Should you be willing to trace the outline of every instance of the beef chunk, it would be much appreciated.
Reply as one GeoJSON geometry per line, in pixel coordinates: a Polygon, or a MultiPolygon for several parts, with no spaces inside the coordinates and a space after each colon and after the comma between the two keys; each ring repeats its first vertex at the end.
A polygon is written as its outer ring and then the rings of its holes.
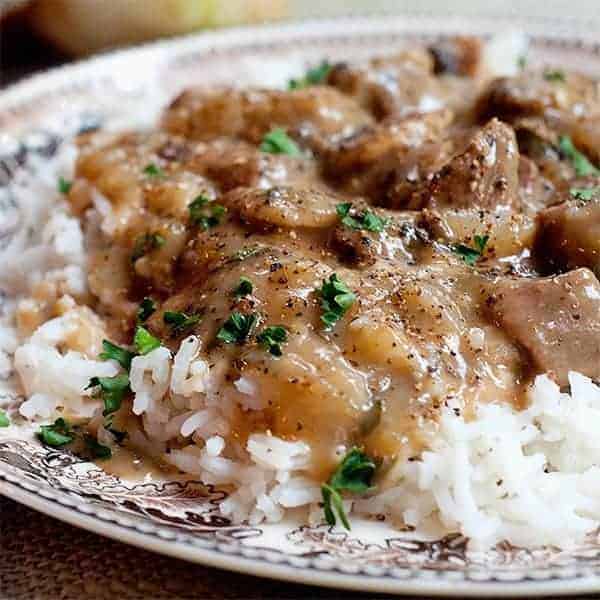
{"type": "Polygon", "coordinates": [[[524,117],[540,117],[551,130],[560,135],[569,135],[576,146],[594,161],[600,161],[600,88],[595,80],[581,74],[558,71],[561,77],[551,77],[552,71],[531,72],[527,71],[514,78],[499,78],[493,81],[479,103],[480,116],[485,119],[495,116],[511,123],[524,117]]]}
{"type": "Polygon", "coordinates": [[[340,258],[346,262],[358,267],[370,266],[376,262],[377,250],[377,246],[374,242],[373,236],[367,232],[358,230],[353,230],[343,225],[337,225],[333,231],[331,242],[332,247],[340,254],[340,258]]]}
{"type": "Polygon", "coordinates": [[[453,118],[453,113],[447,109],[398,120],[387,120],[345,140],[325,155],[323,165],[326,176],[335,184],[343,187],[344,191],[349,194],[369,197],[374,204],[402,208],[406,205],[406,198],[447,160],[451,157],[456,142],[447,139],[447,130],[453,118]]]}
{"type": "Polygon", "coordinates": [[[552,372],[560,385],[567,385],[568,370],[575,369],[592,378],[600,378],[600,284],[591,271],[583,268],[556,277],[528,279],[506,279],[496,282],[492,287],[487,303],[498,326],[502,328],[530,354],[536,372],[552,372]]]}
{"type": "Polygon", "coordinates": [[[437,95],[438,85],[432,71],[433,59],[425,49],[407,50],[391,57],[377,58],[362,64],[353,64],[341,63],[334,65],[328,77],[328,83],[355,99],[361,106],[370,112],[379,120],[392,115],[401,116],[422,111],[424,98],[437,95]]]}
{"type": "Polygon", "coordinates": [[[521,155],[519,161],[519,195],[522,212],[532,215],[543,208],[555,202],[555,187],[547,178],[542,175],[536,163],[525,156],[521,155]]]}
{"type": "Polygon", "coordinates": [[[479,67],[481,56],[481,40],[471,37],[458,36],[452,38],[441,40],[428,48],[433,58],[434,64],[434,72],[437,74],[450,74],[462,76],[475,76],[479,67]]]}
{"type": "Polygon", "coordinates": [[[580,267],[588,267],[598,273],[600,272],[600,187],[573,187],[573,193],[583,195],[581,200],[573,200],[545,209],[539,213],[538,218],[540,227],[535,246],[535,255],[544,269],[551,272],[562,271],[580,267]],[[588,200],[587,193],[591,196],[588,200]]]}
{"type": "Polygon", "coordinates": [[[239,187],[269,188],[278,185],[318,185],[318,174],[316,161],[301,157],[261,152],[257,147],[242,141],[223,138],[198,145],[194,154],[188,162],[189,169],[200,174],[214,182],[224,193],[239,187]]]}
{"type": "Polygon", "coordinates": [[[258,145],[266,133],[275,128],[280,127],[302,144],[318,152],[338,140],[372,124],[372,118],[351,98],[328,86],[311,86],[306,88],[290,91],[255,89],[246,90],[222,89],[207,90],[202,88],[186,90],[170,105],[163,115],[162,128],[195,140],[209,140],[219,137],[236,137],[258,145]]]}
{"type": "Polygon", "coordinates": [[[503,206],[507,208],[518,204],[519,170],[519,155],[514,131],[510,127],[493,118],[484,128],[477,131],[463,152],[455,156],[437,172],[423,188],[413,193],[409,207],[414,209],[431,208],[457,208],[476,207],[492,209],[503,206]]]}
{"type": "Polygon", "coordinates": [[[452,111],[445,109],[402,119],[390,119],[360,132],[356,135],[346,139],[324,156],[324,168],[327,174],[338,179],[363,176],[392,156],[396,164],[401,163],[410,152],[429,143],[433,143],[446,136],[447,130],[454,118],[452,111]]]}

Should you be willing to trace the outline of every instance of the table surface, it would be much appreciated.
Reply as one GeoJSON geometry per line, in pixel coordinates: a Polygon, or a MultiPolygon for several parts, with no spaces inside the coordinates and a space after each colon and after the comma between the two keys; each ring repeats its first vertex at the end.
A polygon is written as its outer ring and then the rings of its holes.
{"type": "MultiPolygon", "coordinates": [[[[0,600],[56,599],[67,600],[83,599],[106,600],[161,599],[170,600],[189,598],[208,600],[217,599],[326,599],[341,598],[340,592],[251,577],[200,566],[138,549],[79,529],[46,516],[0,496],[0,600]]],[[[343,593],[344,598],[361,600],[365,595],[343,593]]]]}
{"type": "MultiPolygon", "coordinates": [[[[207,568],[137,549],[76,528],[45,516],[0,496],[0,600],[76,600],[121,600],[146,599],[175,600],[196,598],[205,600],[220,599],[362,599],[375,597],[268,580],[207,568]]],[[[29,33],[18,21],[0,32],[0,85],[6,85],[30,73],[64,62],[66,58],[29,33]]],[[[591,0],[575,0],[562,3],[562,10],[575,14],[586,14],[591,0]]],[[[550,0],[543,5],[555,15],[562,2],[550,0]]],[[[312,1],[298,4],[303,17],[310,13],[312,1]]],[[[529,6],[534,14],[541,3],[521,0],[520,6],[529,6]]],[[[345,6],[335,0],[328,6],[327,13],[332,14],[336,6],[345,6]]],[[[460,7],[482,5],[471,0],[461,0],[460,7]]],[[[414,8],[410,2],[400,2],[403,8],[414,8]]],[[[359,2],[351,2],[345,7],[357,8],[359,2]]],[[[420,8],[432,8],[426,6],[419,2],[420,8]]]]}

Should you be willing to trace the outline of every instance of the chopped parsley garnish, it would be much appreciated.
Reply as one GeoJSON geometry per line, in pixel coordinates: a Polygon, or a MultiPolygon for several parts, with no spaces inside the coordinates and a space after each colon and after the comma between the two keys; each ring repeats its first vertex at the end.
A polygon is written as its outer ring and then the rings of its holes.
{"type": "Polygon", "coordinates": [[[299,89],[313,85],[317,85],[322,83],[325,81],[331,70],[331,66],[328,61],[324,60],[318,65],[309,69],[306,73],[304,77],[297,79],[290,79],[288,83],[288,87],[290,90],[299,89]]]}
{"type": "Polygon", "coordinates": [[[575,188],[571,188],[569,192],[571,197],[577,200],[584,201],[589,201],[596,195],[600,195],[600,187],[582,188],[577,188],[573,187],[575,188]]]}
{"type": "Polygon", "coordinates": [[[161,235],[157,233],[145,233],[136,238],[131,256],[131,261],[135,263],[138,259],[152,251],[161,247],[165,244],[165,238],[161,235]]]}
{"type": "Polygon", "coordinates": [[[129,384],[129,379],[128,374],[124,373],[113,377],[92,377],[86,389],[93,388],[99,388],[99,395],[103,401],[104,405],[103,415],[106,416],[116,412],[121,407],[122,401],[126,394],[130,391],[129,384]]]}
{"type": "Polygon", "coordinates": [[[246,296],[252,293],[253,289],[253,285],[250,279],[244,276],[241,276],[238,284],[234,290],[234,296],[241,297],[246,296]]]}
{"type": "Polygon", "coordinates": [[[68,422],[64,418],[59,418],[51,425],[45,425],[40,427],[40,430],[37,434],[42,441],[44,443],[50,446],[57,447],[65,445],[74,441],[75,437],[74,431],[68,422]]]}
{"type": "Polygon", "coordinates": [[[110,447],[103,445],[98,442],[96,438],[90,435],[84,435],[84,441],[86,448],[89,452],[93,458],[100,459],[106,459],[111,458],[112,454],[110,447]]]}
{"type": "Polygon", "coordinates": [[[4,411],[0,409],[0,427],[6,427],[10,426],[10,421],[7,415],[4,411]]]}
{"type": "Polygon", "coordinates": [[[287,341],[287,330],[282,326],[268,326],[256,338],[259,343],[271,354],[274,356],[281,356],[282,354],[281,345],[287,341]]]}
{"type": "Polygon", "coordinates": [[[336,206],[337,213],[341,220],[342,224],[349,228],[356,230],[365,230],[375,232],[382,232],[388,223],[388,219],[380,217],[368,210],[359,213],[351,214],[352,208],[352,203],[341,203],[336,206]]]}
{"type": "Polygon", "coordinates": [[[62,194],[67,195],[70,191],[72,186],[72,182],[65,179],[61,176],[59,179],[58,186],[58,191],[62,194]]]}
{"type": "Polygon", "coordinates": [[[466,264],[473,266],[483,255],[483,253],[489,239],[489,235],[480,236],[476,234],[473,239],[475,247],[471,247],[464,244],[457,244],[453,246],[453,251],[463,259],[466,264]]]}
{"type": "Polygon", "coordinates": [[[217,333],[217,339],[227,344],[242,344],[247,340],[258,321],[258,315],[254,313],[248,314],[244,314],[237,312],[232,312],[231,314],[217,333]]]}
{"type": "Polygon", "coordinates": [[[591,175],[600,175],[600,169],[593,165],[587,157],[576,149],[569,136],[561,136],[559,139],[559,143],[558,147],[560,151],[572,164],[578,177],[583,177],[591,175]]]}
{"type": "Polygon", "coordinates": [[[118,346],[107,340],[103,340],[102,344],[103,348],[103,352],[98,356],[103,360],[116,360],[124,369],[129,370],[131,363],[131,361],[135,355],[134,353],[124,348],[118,346]]]}
{"type": "Polygon", "coordinates": [[[548,69],[544,71],[543,76],[546,81],[555,82],[566,82],[566,77],[564,71],[557,69],[548,69]]]}
{"type": "Polygon", "coordinates": [[[198,226],[206,230],[219,224],[226,211],[225,207],[212,201],[204,195],[199,195],[188,205],[190,220],[193,225],[198,226]]]}
{"type": "Polygon", "coordinates": [[[171,326],[171,330],[174,335],[178,335],[191,328],[197,324],[200,321],[201,315],[189,315],[184,312],[174,311],[166,311],[163,315],[163,322],[171,326]]]}
{"type": "Polygon", "coordinates": [[[165,173],[159,166],[154,163],[149,163],[143,170],[144,174],[150,177],[154,177],[161,178],[165,177],[165,173]]]}
{"type": "Polygon", "coordinates": [[[338,277],[335,273],[330,276],[329,280],[323,280],[323,286],[317,291],[321,298],[321,307],[324,312],[320,317],[327,329],[331,329],[336,322],[344,315],[356,299],[356,296],[338,277]]]}
{"type": "Polygon", "coordinates": [[[149,297],[145,297],[140,304],[137,313],[137,319],[138,323],[142,323],[146,321],[156,310],[156,305],[153,299],[149,297]]]}
{"type": "Polygon", "coordinates": [[[275,128],[264,136],[260,146],[261,151],[273,154],[286,154],[292,156],[301,156],[301,150],[293,140],[288,136],[284,130],[280,128],[275,128]]]}
{"type": "Polygon", "coordinates": [[[161,341],[150,333],[147,329],[141,326],[137,326],[135,331],[134,340],[134,344],[137,351],[140,355],[145,355],[157,348],[161,346],[161,341]]]}
{"type": "Polygon", "coordinates": [[[346,529],[350,530],[350,525],[344,510],[342,498],[340,492],[347,491],[354,493],[364,493],[373,490],[371,482],[377,466],[375,462],[365,453],[355,447],[346,454],[339,465],[326,484],[321,485],[325,517],[328,524],[332,526],[336,524],[336,514],[346,529]]]}

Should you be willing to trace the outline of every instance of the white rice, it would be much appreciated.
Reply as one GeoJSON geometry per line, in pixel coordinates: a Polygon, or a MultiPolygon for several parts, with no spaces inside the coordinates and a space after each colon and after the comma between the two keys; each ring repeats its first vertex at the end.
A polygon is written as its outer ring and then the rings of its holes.
{"type": "Polygon", "coordinates": [[[367,500],[357,500],[354,507],[357,512],[394,515],[410,525],[421,526],[433,518],[444,532],[459,531],[470,538],[474,544],[486,547],[503,540],[525,546],[552,544],[563,547],[581,541],[587,533],[597,528],[600,518],[600,443],[597,433],[600,422],[600,388],[583,375],[570,372],[571,394],[561,393],[557,385],[544,375],[537,378],[529,394],[531,403],[528,409],[519,412],[505,405],[486,405],[479,407],[476,421],[468,423],[449,407],[442,414],[440,431],[430,451],[424,452],[418,461],[401,464],[394,475],[399,484],[367,500]]]}
{"type": "Polygon", "coordinates": [[[48,413],[40,405],[42,398],[46,398],[53,408],[61,407],[80,417],[91,417],[99,405],[99,401],[90,398],[90,392],[85,390],[91,377],[112,377],[120,371],[114,361],[101,361],[88,358],[79,352],[69,350],[61,353],[60,347],[79,325],[79,316],[73,312],[51,320],[41,325],[27,341],[16,349],[14,356],[14,366],[20,377],[25,394],[30,399],[20,406],[21,415],[28,417],[48,413]]]}
{"type": "MultiPolygon", "coordinates": [[[[415,460],[396,464],[385,476],[382,486],[369,497],[343,500],[347,510],[358,515],[387,515],[396,522],[440,534],[460,532],[470,538],[472,547],[486,548],[502,540],[525,546],[552,544],[563,547],[575,544],[600,525],[600,387],[578,373],[570,373],[570,394],[562,393],[547,376],[539,376],[530,390],[530,407],[520,412],[502,404],[479,406],[475,420],[467,422],[450,407],[442,410],[439,429],[428,450],[415,460]]],[[[231,494],[221,503],[221,512],[235,521],[274,522],[283,518],[286,510],[304,507],[307,520],[322,519],[319,483],[308,476],[311,448],[303,442],[291,442],[263,433],[253,433],[244,448],[228,437],[234,408],[257,412],[264,408],[255,382],[246,377],[239,378],[226,393],[222,385],[227,364],[209,365],[203,357],[200,341],[192,335],[183,341],[174,356],[163,346],[133,360],[130,373],[134,414],[140,415],[141,427],[128,432],[131,443],[153,457],[159,458],[211,484],[227,487],[231,494]],[[166,442],[177,439],[182,448],[166,452],[166,442]]],[[[11,189],[18,208],[1,214],[0,233],[16,231],[9,244],[0,249],[0,287],[27,307],[33,287],[41,281],[53,281],[59,293],[77,298],[86,292],[86,242],[79,221],[70,215],[63,199],[55,192],[58,175],[70,178],[75,150],[66,144],[54,161],[36,165],[35,175],[20,173],[11,189]]],[[[85,389],[91,377],[117,375],[119,366],[112,361],[100,361],[64,346],[81,316],[74,300],[72,309],[40,325],[31,336],[21,339],[15,326],[16,301],[8,299],[0,313],[0,377],[4,379],[15,369],[26,397],[10,418],[49,422],[60,412],[85,419],[97,415],[101,404],[85,389]]],[[[522,37],[514,36],[493,43],[487,51],[490,66],[498,72],[509,72],[526,46],[522,37]]],[[[105,229],[111,229],[112,209],[100,195],[95,202],[96,222],[105,229]]],[[[471,329],[468,340],[474,348],[484,345],[484,331],[471,329]]],[[[109,432],[99,427],[101,443],[114,444],[109,432]]]]}
{"type": "MultiPolygon", "coordinates": [[[[449,407],[442,412],[439,431],[430,448],[414,461],[396,465],[385,477],[384,488],[370,497],[344,501],[348,510],[361,515],[387,515],[406,525],[441,534],[459,531],[470,538],[472,547],[487,547],[505,539],[525,547],[552,544],[564,547],[579,542],[600,523],[600,387],[581,375],[570,373],[570,394],[563,394],[547,376],[538,377],[531,389],[529,409],[519,412],[506,405],[479,406],[476,420],[467,423],[449,407]]],[[[174,356],[164,347],[133,359],[130,372],[134,414],[142,416],[143,430],[129,432],[133,444],[210,484],[228,486],[232,492],[220,507],[223,514],[237,521],[280,521],[288,508],[306,507],[307,515],[321,518],[319,482],[310,479],[306,472],[310,459],[310,447],[303,442],[289,442],[267,434],[251,434],[244,449],[227,442],[232,406],[237,403],[245,411],[263,409],[255,382],[244,377],[234,382],[235,396],[216,395],[222,380],[223,366],[208,367],[198,337],[188,336],[174,356]],[[189,441],[182,449],[165,452],[165,442],[174,439],[189,441]]],[[[42,324],[28,339],[20,340],[8,314],[0,322],[0,368],[17,370],[27,399],[18,408],[25,419],[50,422],[58,409],[79,417],[93,417],[100,405],[85,389],[92,376],[114,376],[120,370],[114,361],[99,361],[72,350],[63,350],[64,342],[78,325],[77,308],[42,324]]],[[[19,289],[26,291],[43,278],[44,269],[53,264],[52,275],[67,282],[69,269],[81,266],[82,233],[78,222],[64,214],[66,207],[59,202],[52,218],[44,223],[48,211],[39,209],[41,231],[32,233],[37,242],[38,269],[29,268],[19,289]],[[69,230],[68,242],[57,243],[57,232],[69,230]]],[[[21,245],[10,245],[0,258],[6,265],[16,253],[26,253],[21,245]]],[[[470,336],[474,345],[481,343],[481,333],[473,330],[470,336]]],[[[115,443],[107,432],[99,431],[106,443],[115,443]]],[[[6,280],[12,286],[16,273],[14,269],[6,280]]]]}

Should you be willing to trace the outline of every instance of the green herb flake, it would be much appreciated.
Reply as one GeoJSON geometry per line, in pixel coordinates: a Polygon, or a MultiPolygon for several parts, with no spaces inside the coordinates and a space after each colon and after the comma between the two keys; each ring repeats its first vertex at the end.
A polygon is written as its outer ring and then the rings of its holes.
{"type": "Polygon", "coordinates": [[[142,326],[137,326],[134,335],[134,345],[137,351],[141,355],[145,355],[161,346],[161,341],[150,333],[147,329],[142,326]]]}
{"type": "Polygon", "coordinates": [[[384,230],[390,220],[380,217],[374,213],[368,210],[355,214],[351,214],[352,208],[352,203],[341,203],[336,206],[336,211],[340,219],[342,224],[351,229],[358,230],[365,230],[378,233],[384,230]]]}
{"type": "Polygon", "coordinates": [[[329,280],[323,280],[323,285],[317,292],[321,298],[321,306],[323,313],[320,320],[324,323],[327,330],[331,329],[338,320],[341,319],[356,299],[356,296],[338,277],[335,273],[330,276],[329,280]]]}
{"type": "Polygon", "coordinates": [[[328,61],[324,60],[318,65],[309,69],[306,73],[304,77],[297,79],[290,79],[288,83],[288,88],[291,90],[299,89],[307,87],[311,85],[318,85],[324,83],[330,72],[332,67],[328,61]]]}
{"type": "Polygon", "coordinates": [[[157,233],[145,233],[136,238],[131,256],[131,263],[135,263],[138,259],[152,251],[164,246],[166,241],[164,237],[157,233]]]}
{"type": "Polygon", "coordinates": [[[128,374],[124,373],[113,377],[92,377],[86,389],[95,388],[99,389],[98,396],[103,400],[104,406],[103,415],[106,416],[118,411],[126,394],[130,392],[129,382],[129,378],[128,374]]]}
{"type": "Polygon", "coordinates": [[[260,150],[267,153],[276,154],[286,154],[292,156],[301,156],[301,150],[293,140],[288,136],[284,130],[280,128],[276,128],[265,135],[260,145],[260,150]]]}
{"type": "Polygon", "coordinates": [[[174,311],[165,311],[163,318],[164,323],[171,326],[171,331],[173,335],[179,335],[195,326],[201,320],[201,315],[189,315],[184,312],[174,311]]]}
{"type": "Polygon", "coordinates": [[[149,297],[145,297],[140,304],[137,313],[137,323],[144,323],[156,310],[156,304],[153,299],[149,297]]]}
{"type": "Polygon", "coordinates": [[[256,338],[259,343],[271,354],[278,357],[282,355],[281,345],[287,341],[287,330],[282,326],[268,326],[256,338]]]}
{"type": "Polygon", "coordinates": [[[489,240],[489,235],[479,236],[481,235],[475,235],[474,238],[474,242],[476,247],[479,251],[482,254],[489,240]]]}
{"type": "Polygon", "coordinates": [[[253,285],[251,280],[245,276],[241,276],[237,285],[233,292],[236,297],[243,297],[251,294],[253,290],[253,285]]]}
{"type": "Polygon", "coordinates": [[[158,178],[165,178],[165,173],[159,166],[154,163],[150,163],[143,169],[143,173],[149,177],[158,178]]]}
{"type": "Polygon", "coordinates": [[[517,65],[520,70],[524,70],[527,65],[528,60],[526,55],[520,55],[517,60],[517,65]]]}
{"type": "Polygon", "coordinates": [[[346,454],[337,468],[326,483],[321,486],[326,521],[331,526],[335,525],[338,517],[346,529],[350,530],[350,525],[344,510],[341,492],[346,491],[353,493],[365,493],[374,490],[371,484],[377,465],[367,454],[355,447],[346,454]]]}
{"type": "Polygon", "coordinates": [[[452,247],[453,251],[463,259],[468,265],[473,266],[482,256],[489,239],[489,235],[480,236],[475,234],[474,239],[474,243],[475,247],[471,247],[464,244],[457,244],[452,247]]]}
{"type": "Polygon", "coordinates": [[[227,344],[242,344],[247,340],[258,321],[258,315],[254,313],[248,314],[244,314],[237,312],[233,312],[224,323],[217,333],[217,339],[227,344]]]}
{"type": "Polygon", "coordinates": [[[204,195],[199,195],[188,205],[190,221],[193,225],[200,227],[205,230],[217,226],[221,221],[226,212],[225,207],[212,201],[204,195]]]}
{"type": "Polygon", "coordinates": [[[134,353],[125,348],[123,348],[114,344],[108,340],[103,340],[102,344],[103,348],[103,352],[99,356],[100,359],[105,360],[116,360],[124,369],[129,370],[131,363],[131,361],[135,355],[134,353]]]}
{"type": "Polygon", "coordinates": [[[5,427],[9,427],[10,425],[10,421],[7,415],[4,411],[0,409],[0,427],[4,428],[5,427]]]}
{"type": "Polygon", "coordinates": [[[99,459],[107,459],[111,458],[112,454],[111,448],[107,446],[100,444],[95,437],[86,434],[84,437],[84,441],[86,448],[90,453],[92,458],[99,459]]]}
{"type": "Polygon", "coordinates": [[[600,169],[593,165],[587,157],[576,149],[570,137],[568,136],[561,136],[559,139],[559,143],[558,148],[562,155],[570,161],[578,177],[583,177],[591,175],[600,175],[600,169]]]}
{"type": "Polygon", "coordinates": [[[548,69],[544,71],[543,76],[546,81],[553,82],[566,82],[566,76],[564,71],[557,69],[548,69]]]}
{"type": "Polygon", "coordinates": [[[69,423],[64,418],[59,418],[51,425],[40,426],[40,430],[37,434],[40,440],[47,445],[55,447],[59,447],[71,443],[76,438],[73,430],[69,423]]]}
{"type": "Polygon", "coordinates": [[[68,195],[72,187],[72,182],[68,180],[67,180],[61,176],[59,179],[58,184],[58,190],[61,194],[66,195],[68,195]]]}
{"type": "Polygon", "coordinates": [[[577,188],[573,187],[575,188],[571,188],[569,192],[571,197],[577,200],[584,201],[588,201],[592,200],[595,195],[600,195],[600,187],[582,188],[577,188]]]}

